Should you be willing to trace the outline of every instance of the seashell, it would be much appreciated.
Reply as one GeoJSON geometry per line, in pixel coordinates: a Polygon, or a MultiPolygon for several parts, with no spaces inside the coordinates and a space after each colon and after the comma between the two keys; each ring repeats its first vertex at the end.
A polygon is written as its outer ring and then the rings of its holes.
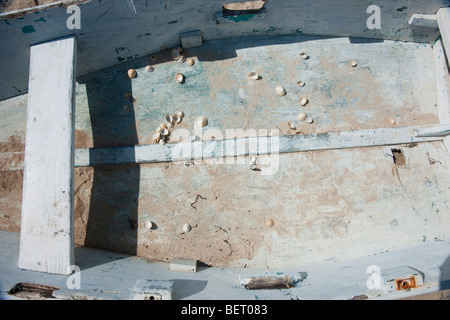
{"type": "Polygon", "coordinates": [[[200,127],[204,127],[208,124],[208,120],[207,117],[203,116],[202,116],[197,119],[197,123],[200,127]]]}
{"type": "Polygon", "coordinates": [[[172,123],[167,123],[167,128],[169,129],[173,128],[174,124],[172,123]]]}
{"type": "Polygon", "coordinates": [[[173,123],[173,120],[171,115],[170,114],[166,114],[165,117],[164,117],[167,123],[173,123]]]}
{"type": "Polygon", "coordinates": [[[131,92],[125,92],[124,94],[124,98],[129,99],[133,98],[132,97],[132,96],[131,92]]]}
{"type": "Polygon", "coordinates": [[[175,49],[173,49],[171,53],[172,57],[174,60],[178,60],[181,56],[180,51],[179,51],[175,49]]]}
{"type": "Polygon", "coordinates": [[[192,229],[190,224],[184,224],[183,227],[183,231],[186,232],[190,232],[192,229]]]}
{"type": "Polygon", "coordinates": [[[302,87],[306,84],[302,81],[298,81],[297,84],[301,87],[302,87]]]}
{"type": "Polygon", "coordinates": [[[159,141],[159,143],[162,147],[163,146],[167,143],[166,142],[162,137],[159,141]]]}
{"type": "Polygon", "coordinates": [[[156,61],[156,56],[155,55],[151,55],[150,58],[152,61],[156,61]]]}
{"type": "Polygon", "coordinates": [[[176,82],[181,83],[184,81],[184,75],[180,73],[177,73],[175,78],[176,82]]]}
{"type": "Polygon", "coordinates": [[[183,111],[178,111],[177,113],[180,118],[184,118],[185,115],[183,111]]]}
{"type": "Polygon", "coordinates": [[[297,115],[297,117],[300,121],[304,121],[307,116],[306,113],[302,113],[304,112],[300,113],[297,115]]]}
{"type": "Polygon", "coordinates": [[[137,76],[137,73],[135,69],[129,69],[127,73],[129,78],[133,79],[134,78],[137,76]]]}
{"type": "Polygon", "coordinates": [[[191,66],[195,64],[195,60],[192,58],[187,58],[186,61],[187,65],[191,66]]]}
{"type": "Polygon", "coordinates": [[[250,158],[250,164],[256,164],[257,159],[256,156],[252,155],[250,158]]]}
{"type": "Polygon", "coordinates": [[[266,219],[266,226],[268,227],[272,227],[274,225],[274,221],[272,219],[268,219],[267,221],[266,219]]]}
{"type": "Polygon", "coordinates": [[[292,130],[296,130],[296,126],[294,125],[289,121],[288,123],[288,127],[292,130]]]}
{"type": "Polygon", "coordinates": [[[177,114],[173,114],[172,117],[172,121],[176,123],[176,124],[180,123],[182,118],[177,114]]]}
{"type": "Polygon", "coordinates": [[[300,101],[299,101],[302,106],[305,106],[309,101],[306,96],[302,96],[304,97],[301,97],[300,101]]]}
{"type": "Polygon", "coordinates": [[[283,87],[279,86],[277,86],[276,89],[275,88],[277,94],[281,96],[282,96],[286,95],[286,91],[283,87]]]}
{"type": "Polygon", "coordinates": [[[161,136],[161,132],[159,131],[157,132],[153,135],[152,139],[158,142],[160,140],[161,136]]]}
{"type": "Polygon", "coordinates": [[[145,71],[148,72],[153,72],[154,71],[154,67],[153,67],[149,65],[148,64],[145,68],[145,71]]]}
{"type": "Polygon", "coordinates": [[[355,61],[351,61],[350,64],[352,67],[356,67],[357,66],[357,62],[355,61]]]}
{"type": "Polygon", "coordinates": [[[161,135],[163,136],[167,136],[171,133],[170,132],[168,129],[164,128],[162,128],[160,132],[161,135]]]}
{"type": "Polygon", "coordinates": [[[181,46],[177,46],[179,47],[175,47],[174,50],[176,50],[181,53],[183,49],[181,46]]]}
{"type": "Polygon", "coordinates": [[[390,118],[389,121],[389,122],[391,125],[395,125],[396,124],[396,120],[394,118],[390,118]]]}
{"type": "Polygon", "coordinates": [[[182,63],[186,61],[186,57],[183,55],[181,55],[179,59],[178,58],[177,62],[182,63]]]}
{"type": "Polygon", "coordinates": [[[311,117],[307,116],[306,117],[304,120],[306,122],[311,124],[312,122],[313,124],[313,119],[311,117]]]}
{"type": "Polygon", "coordinates": [[[248,74],[248,78],[252,79],[253,80],[258,80],[260,76],[259,75],[257,72],[249,72],[248,74]]]}
{"type": "Polygon", "coordinates": [[[310,57],[305,53],[307,52],[302,52],[298,55],[303,59],[307,59],[310,57]]]}
{"type": "Polygon", "coordinates": [[[144,228],[151,229],[153,227],[153,223],[150,221],[146,221],[144,225],[146,227],[144,228]]]}

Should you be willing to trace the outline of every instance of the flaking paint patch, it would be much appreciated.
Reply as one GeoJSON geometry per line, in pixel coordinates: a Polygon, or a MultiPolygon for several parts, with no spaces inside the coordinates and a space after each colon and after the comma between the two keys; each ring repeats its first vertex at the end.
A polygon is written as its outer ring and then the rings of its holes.
{"type": "Polygon", "coordinates": [[[36,31],[34,27],[31,25],[26,25],[28,26],[24,26],[22,29],[22,32],[26,34],[28,34],[32,33],[36,31]]]}

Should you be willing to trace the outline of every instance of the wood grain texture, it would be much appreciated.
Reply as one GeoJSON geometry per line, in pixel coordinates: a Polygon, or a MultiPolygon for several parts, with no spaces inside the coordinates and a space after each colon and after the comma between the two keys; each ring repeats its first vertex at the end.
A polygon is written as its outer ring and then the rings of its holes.
{"type": "Polygon", "coordinates": [[[28,103],[23,192],[19,268],[59,274],[66,274],[74,259],[73,252],[73,181],[74,159],[74,78],[76,41],[74,37],[71,37],[34,46],[31,49],[30,78],[30,91],[28,97],[28,103]]]}

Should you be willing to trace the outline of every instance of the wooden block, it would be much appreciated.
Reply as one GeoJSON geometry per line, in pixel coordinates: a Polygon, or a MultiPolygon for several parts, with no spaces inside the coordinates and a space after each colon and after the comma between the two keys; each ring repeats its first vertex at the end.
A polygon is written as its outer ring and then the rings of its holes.
{"type": "Polygon", "coordinates": [[[136,283],[133,289],[132,296],[132,300],[172,300],[172,293],[173,281],[167,280],[145,280],[140,279],[136,283]]]}
{"type": "Polygon", "coordinates": [[[203,42],[201,31],[197,30],[195,31],[194,31],[182,33],[180,35],[181,44],[184,49],[202,46],[203,42]]]}
{"type": "Polygon", "coordinates": [[[412,15],[409,21],[408,20],[409,25],[416,27],[432,28],[436,28],[438,27],[437,20],[435,15],[415,14],[413,15],[412,15]]]}
{"type": "Polygon", "coordinates": [[[19,261],[19,268],[58,274],[68,274],[70,265],[74,263],[73,244],[73,196],[74,162],[74,115],[76,48],[76,41],[74,37],[66,38],[32,46],[30,53],[30,68],[25,153],[19,261]]]}
{"type": "Polygon", "coordinates": [[[171,261],[170,266],[170,270],[174,271],[189,272],[196,272],[197,262],[196,260],[180,259],[176,258],[171,261]]]}

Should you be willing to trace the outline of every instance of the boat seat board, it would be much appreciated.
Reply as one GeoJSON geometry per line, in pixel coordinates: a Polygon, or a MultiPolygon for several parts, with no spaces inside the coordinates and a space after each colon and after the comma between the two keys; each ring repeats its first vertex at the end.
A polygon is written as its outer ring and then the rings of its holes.
{"type": "Polygon", "coordinates": [[[69,37],[32,46],[30,50],[30,63],[29,86],[25,151],[19,263],[19,268],[58,274],[67,274],[69,266],[73,264],[73,186],[74,164],[74,99],[75,79],[74,75],[76,60],[76,41],[74,37],[69,37]]]}

